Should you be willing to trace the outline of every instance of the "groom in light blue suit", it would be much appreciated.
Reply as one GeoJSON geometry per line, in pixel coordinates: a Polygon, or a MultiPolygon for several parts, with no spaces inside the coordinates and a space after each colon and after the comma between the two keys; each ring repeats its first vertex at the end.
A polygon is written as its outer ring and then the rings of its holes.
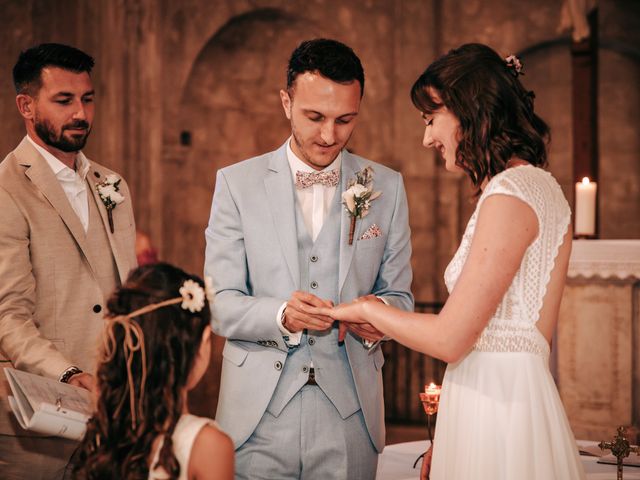
{"type": "Polygon", "coordinates": [[[291,55],[287,77],[287,89],[280,92],[284,111],[292,126],[292,136],[279,149],[218,171],[207,237],[205,274],[212,277],[217,296],[213,306],[215,332],[226,337],[217,421],[236,443],[236,477],[274,479],[374,479],[378,455],[385,445],[384,410],[381,370],[384,360],[379,341],[383,335],[368,324],[346,328],[328,318],[309,314],[307,308],[353,301],[373,294],[384,302],[406,310],[412,310],[409,224],[406,196],[401,174],[344,150],[356,123],[364,87],[364,73],[359,59],[349,47],[333,40],[319,39],[303,42],[291,55]],[[366,216],[356,219],[351,242],[349,237],[352,217],[342,204],[342,194],[367,166],[373,171],[373,190],[382,194],[370,201],[366,216]]]}

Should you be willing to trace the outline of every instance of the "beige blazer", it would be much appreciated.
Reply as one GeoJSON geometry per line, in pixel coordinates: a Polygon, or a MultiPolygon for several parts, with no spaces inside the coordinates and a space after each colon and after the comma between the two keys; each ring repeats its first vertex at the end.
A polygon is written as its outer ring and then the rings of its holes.
{"type": "MultiPolygon", "coordinates": [[[[105,302],[114,288],[125,280],[130,270],[136,266],[135,249],[135,227],[130,193],[124,180],[119,187],[126,200],[113,209],[114,233],[110,231],[107,212],[96,191],[96,184],[113,172],[91,161],[87,179],[89,187],[90,214],[94,235],[88,236],[48,163],[26,139],[0,163],[0,363],[48,377],[57,378],[71,365],[76,365],[86,371],[94,371],[99,335],[102,330],[105,302]]],[[[6,395],[5,374],[0,370],[0,433],[17,433],[9,428],[6,395]]]]}

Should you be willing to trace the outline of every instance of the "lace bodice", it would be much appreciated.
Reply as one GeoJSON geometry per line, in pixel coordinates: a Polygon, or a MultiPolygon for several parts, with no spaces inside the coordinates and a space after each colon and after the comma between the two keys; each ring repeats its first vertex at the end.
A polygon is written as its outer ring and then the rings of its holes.
{"type": "Polygon", "coordinates": [[[550,173],[540,168],[528,165],[507,169],[490,180],[479,199],[476,208],[467,225],[459,248],[445,271],[445,281],[448,291],[452,292],[468,256],[479,212],[484,200],[491,195],[498,194],[508,195],[516,197],[530,206],[537,216],[539,229],[538,235],[525,253],[522,263],[498,308],[474,346],[474,350],[489,351],[529,352],[548,355],[549,349],[548,344],[536,327],[540,312],[559,248],[570,222],[570,209],[558,183],[550,173]]]}

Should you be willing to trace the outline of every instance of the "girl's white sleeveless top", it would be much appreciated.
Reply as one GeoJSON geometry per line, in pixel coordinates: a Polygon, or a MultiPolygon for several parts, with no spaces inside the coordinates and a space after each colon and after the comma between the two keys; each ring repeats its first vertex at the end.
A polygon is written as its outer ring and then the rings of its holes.
{"type": "MultiPolygon", "coordinates": [[[[178,421],[174,430],[172,437],[174,453],[180,465],[180,471],[179,480],[188,480],[188,470],[192,447],[198,434],[204,426],[209,425],[217,427],[216,423],[210,418],[196,416],[189,414],[183,414],[178,421]]],[[[152,468],[157,464],[159,457],[159,453],[162,448],[163,441],[161,441],[153,456],[149,473],[149,480],[164,480],[170,478],[162,467],[156,469],[152,468]]]]}

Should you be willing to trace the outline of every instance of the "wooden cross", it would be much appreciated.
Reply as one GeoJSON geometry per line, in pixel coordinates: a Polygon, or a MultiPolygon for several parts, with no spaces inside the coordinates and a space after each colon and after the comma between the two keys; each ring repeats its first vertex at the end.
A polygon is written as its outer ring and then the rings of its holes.
{"type": "Polygon", "coordinates": [[[617,480],[623,480],[623,459],[627,457],[632,453],[640,454],[640,449],[638,446],[632,447],[629,441],[624,437],[625,427],[619,426],[617,430],[617,434],[613,442],[609,442],[601,441],[598,445],[601,450],[610,450],[617,459],[617,480]]]}

